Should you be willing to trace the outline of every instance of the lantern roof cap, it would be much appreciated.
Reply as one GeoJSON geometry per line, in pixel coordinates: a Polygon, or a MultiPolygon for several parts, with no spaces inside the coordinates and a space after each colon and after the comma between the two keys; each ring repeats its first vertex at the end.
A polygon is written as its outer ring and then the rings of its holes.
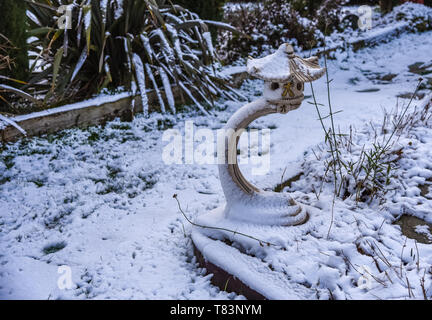
{"type": "Polygon", "coordinates": [[[295,77],[298,81],[305,82],[310,82],[319,78],[325,74],[325,68],[321,68],[318,63],[318,58],[314,56],[306,59],[301,58],[294,54],[294,48],[288,43],[283,43],[276,52],[265,57],[257,59],[249,59],[247,62],[247,72],[253,76],[266,81],[277,82],[284,82],[293,80],[295,77]]]}

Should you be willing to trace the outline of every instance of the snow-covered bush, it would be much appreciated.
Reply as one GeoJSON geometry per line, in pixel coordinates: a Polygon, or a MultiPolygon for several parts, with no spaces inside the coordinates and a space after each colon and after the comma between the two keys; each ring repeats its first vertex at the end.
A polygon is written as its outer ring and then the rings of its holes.
{"type": "MultiPolygon", "coordinates": [[[[14,51],[18,51],[19,49],[13,45],[13,43],[4,35],[0,32],[0,112],[9,112],[16,111],[11,102],[21,97],[30,101],[37,105],[39,102],[31,96],[20,90],[12,86],[11,85],[15,85],[15,86],[24,84],[25,82],[21,80],[13,78],[23,74],[21,69],[18,73],[14,70],[17,66],[15,59],[16,54],[10,54],[14,51]],[[11,83],[9,85],[5,83],[11,83]]],[[[15,126],[14,122],[10,123],[5,116],[0,115],[0,131],[6,124],[11,124],[15,126]]]]}
{"type": "Polygon", "coordinates": [[[389,13],[380,20],[377,24],[387,24],[385,25],[393,24],[404,21],[409,23],[409,27],[411,31],[418,32],[423,32],[432,29],[432,8],[420,4],[408,2],[394,8],[392,12],[389,13]]]}
{"type": "MultiPolygon", "coordinates": [[[[326,136],[325,143],[318,147],[319,151],[309,152],[304,164],[304,172],[311,192],[316,192],[319,196],[324,184],[334,185],[335,195],[344,199],[349,198],[353,199],[357,202],[371,202],[376,199],[380,202],[385,200],[386,193],[393,190],[401,184],[399,175],[400,167],[400,162],[404,157],[405,149],[411,147],[410,136],[415,129],[420,127],[430,129],[432,125],[432,95],[429,95],[419,107],[410,108],[413,98],[406,105],[401,108],[397,105],[395,110],[391,112],[385,112],[383,121],[368,124],[360,131],[355,131],[351,126],[349,134],[332,134],[331,129],[326,130],[326,136]]],[[[414,98],[421,84],[421,80],[416,90],[413,95],[414,98]]]]}
{"type": "Polygon", "coordinates": [[[224,20],[231,24],[241,31],[244,35],[233,34],[227,31],[220,31],[218,39],[218,50],[223,60],[230,62],[250,54],[255,56],[274,48],[285,42],[291,42],[299,49],[309,49],[323,44],[325,34],[329,34],[339,26],[339,12],[343,0],[329,1],[317,1],[295,0],[291,1],[275,0],[267,0],[253,5],[247,4],[238,4],[225,6],[224,20]]]}
{"type": "Polygon", "coordinates": [[[210,33],[207,26],[211,21],[203,22],[196,14],[177,5],[160,5],[154,0],[104,0],[100,1],[54,0],[48,5],[43,0],[32,0],[29,6],[30,35],[34,37],[32,43],[33,75],[30,85],[25,89],[45,94],[45,102],[51,106],[87,98],[99,92],[104,88],[113,89],[121,87],[141,94],[145,113],[148,113],[148,105],[147,90],[154,89],[157,95],[161,111],[170,110],[174,113],[176,107],[172,92],[174,85],[181,93],[183,102],[187,99],[192,101],[205,113],[204,107],[197,101],[201,100],[210,105],[216,95],[229,95],[229,89],[223,79],[216,75],[213,64],[215,57],[210,33]],[[57,23],[63,16],[56,9],[66,4],[72,13],[71,28],[65,30],[58,28],[57,23]]]}

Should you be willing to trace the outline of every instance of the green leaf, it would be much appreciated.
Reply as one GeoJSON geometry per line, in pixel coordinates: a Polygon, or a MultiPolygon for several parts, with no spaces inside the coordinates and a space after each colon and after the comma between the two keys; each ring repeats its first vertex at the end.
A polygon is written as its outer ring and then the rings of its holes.
{"type": "Polygon", "coordinates": [[[64,49],[62,47],[58,49],[54,59],[53,70],[53,77],[52,82],[51,91],[53,91],[55,87],[57,78],[59,71],[60,65],[62,58],[64,49]]]}
{"type": "Polygon", "coordinates": [[[40,28],[36,28],[28,31],[28,33],[27,33],[29,37],[34,36],[43,35],[51,32],[55,30],[54,29],[49,27],[42,27],[40,28]]]}
{"type": "Polygon", "coordinates": [[[88,6],[84,6],[83,11],[83,15],[85,31],[86,39],[87,50],[87,54],[89,54],[89,52],[91,45],[91,39],[92,19],[92,13],[91,6],[87,5],[88,6]]]}

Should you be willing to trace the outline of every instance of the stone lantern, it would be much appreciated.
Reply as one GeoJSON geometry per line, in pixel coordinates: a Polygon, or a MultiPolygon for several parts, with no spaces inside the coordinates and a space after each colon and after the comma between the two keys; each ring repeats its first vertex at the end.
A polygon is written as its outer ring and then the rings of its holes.
{"type": "Polygon", "coordinates": [[[247,72],[253,76],[265,80],[263,97],[240,108],[228,121],[225,128],[226,132],[233,132],[227,139],[225,154],[225,163],[219,165],[219,173],[221,182],[227,202],[225,209],[225,218],[255,223],[287,226],[300,224],[306,221],[307,213],[299,204],[286,193],[278,193],[261,190],[246,180],[240,171],[237,161],[237,146],[239,139],[238,133],[245,129],[251,122],[260,117],[274,113],[280,113],[285,114],[298,108],[304,99],[304,83],[318,79],[325,73],[325,69],[319,66],[317,57],[303,59],[295,55],[292,46],[288,44],[282,44],[275,53],[260,59],[250,59],[247,64],[247,72]]]}
{"type": "MultiPolygon", "coordinates": [[[[238,279],[242,278],[239,273],[226,271],[233,269],[226,257],[231,250],[229,245],[218,242],[211,245],[216,240],[232,237],[222,229],[234,229],[239,232],[250,233],[261,233],[264,228],[293,226],[305,223],[308,219],[308,209],[296,201],[287,193],[278,193],[270,191],[265,191],[253,185],[242,174],[237,163],[237,147],[239,140],[239,132],[243,132],[251,122],[265,115],[277,113],[285,114],[298,108],[304,99],[304,83],[316,80],[325,74],[325,69],[318,66],[318,57],[301,58],[294,54],[293,47],[289,44],[282,44],[275,53],[259,59],[249,59],[247,63],[247,72],[252,76],[264,80],[264,91],[262,97],[242,107],[234,113],[225,126],[226,137],[225,146],[225,162],[219,165],[219,176],[226,200],[226,205],[198,217],[197,224],[212,228],[195,228],[192,234],[192,239],[196,249],[196,253],[203,267],[220,274],[232,274],[238,279]],[[211,249],[218,247],[218,251],[211,249]]],[[[222,277],[222,282],[227,280],[222,277]]]]}

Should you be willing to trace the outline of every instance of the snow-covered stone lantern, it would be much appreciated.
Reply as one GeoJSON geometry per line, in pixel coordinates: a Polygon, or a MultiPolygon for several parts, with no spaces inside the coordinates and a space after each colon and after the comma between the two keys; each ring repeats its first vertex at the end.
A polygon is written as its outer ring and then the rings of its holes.
{"type": "Polygon", "coordinates": [[[317,57],[303,59],[295,55],[292,46],[288,44],[282,44],[276,52],[261,59],[249,59],[247,66],[247,72],[253,76],[265,80],[263,97],[242,107],[231,117],[225,128],[227,132],[233,132],[228,138],[225,163],[219,166],[220,179],[226,197],[227,203],[224,216],[228,219],[236,219],[253,223],[289,226],[303,223],[307,218],[307,212],[287,194],[264,191],[256,187],[246,180],[240,171],[237,161],[237,146],[239,138],[237,133],[244,129],[254,120],[265,115],[275,113],[287,113],[298,108],[304,99],[304,83],[318,79],[325,73],[325,69],[319,66],[317,57]]]}
{"type": "Polygon", "coordinates": [[[265,115],[277,113],[285,114],[298,108],[304,99],[304,84],[316,80],[325,74],[325,68],[319,67],[317,56],[304,59],[294,54],[293,47],[289,44],[282,44],[275,53],[259,59],[249,59],[247,63],[247,70],[250,75],[264,80],[264,91],[262,97],[242,107],[230,118],[225,127],[227,134],[225,148],[225,162],[219,165],[219,176],[226,200],[226,205],[198,217],[197,224],[212,228],[195,228],[192,234],[192,239],[197,250],[197,254],[202,264],[208,269],[215,266],[238,279],[242,279],[242,275],[235,271],[230,264],[234,262],[232,258],[232,251],[229,245],[220,242],[216,243],[216,239],[229,239],[231,243],[233,235],[225,229],[237,231],[236,241],[247,241],[238,236],[239,232],[246,234],[262,234],[263,228],[293,226],[305,223],[308,219],[308,209],[294,200],[288,193],[279,193],[262,190],[252,184],[242,175],[237,162],[237,147],[239,140],[238,132],[242,132],[253,121],[265,115]]]}
{"type": "Polygon", "coordinates": [[[264,91],[263,96],[269,103],[278,107],[277,112],[282,113],[286,113],[299,107],[304,99],[303,90],[304,92],[304,83],[313,81],[319,78],[325,73],[325,69],[318,66],[318,57],[312,57],[307,59],[303,59],[295,55],[293,48],[290,44],[282,44],[276,52],[261,59],[249,59],[247,65],[247,70],[249,74],[257,78],[264,80],[264,91]]]}

